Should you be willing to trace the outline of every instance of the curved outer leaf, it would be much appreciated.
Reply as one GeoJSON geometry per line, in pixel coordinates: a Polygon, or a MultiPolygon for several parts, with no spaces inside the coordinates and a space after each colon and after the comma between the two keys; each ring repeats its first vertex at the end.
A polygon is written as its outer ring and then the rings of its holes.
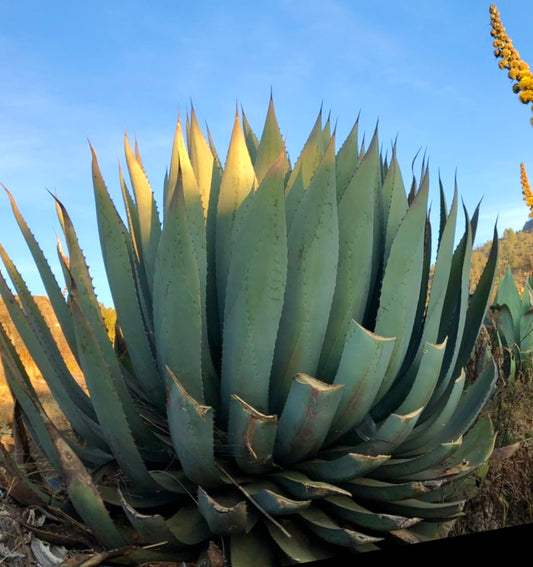
{"type": "Polygon", "coordinates": [[[120,325],[135,374],[146,400],[160,409],[164,408],[165,392],[164,381],[158,369],[153,346],[142,309],[137,281],[132,241],[111,200],[100,171],[94,150],[91,145],[92,158],[92,171],[98,223],[102,252],[109,284],[120,325]]]}
{"type": "Polygon", "coordinates": [[[168,527],[163,516],[159,514],[141,514],[130,505],[124,497],[122,493],[119,491],[121,505],[127,518],[134,529],[142,537],[141,542],[148,544],[155,542],[166,542],[172,548],[181,550],[184,546],[175,537],[168,527]]]}
{"type": "Polygon", "coordinates": [[[13,197],[6,187],[4,187],[9,199],[15,218],[29,248],[36,264],[38,271],[59,323],[63,334],[74,356],[76,356],[76,344],[72,319],[68,309],[66,301],[53,273],[48,263],[35,238],[26,223],[19,210],[13,197]]]}
{"type": "Polygon", "coordinates": [[[274,449],[274,454],[276,461],[286,464],[315,456],[323,443],[338,406],[343,386],[327,384],[305,374],[297,374],[293,381],[284,407],[280,417],[274,449]]]}
{"type": "Polygon", "coordinates": [[[433,491],[442,485],[442,481],[435,481],[431,480],[424,482],[417,481],[397,483],[393,483],[367,478],[358,478],[343,484],[344,487],[348,488],[353,496],[362,498],[366,500],[388,501],[401,500],[419,497],[433,491]]]}
{"type": "MultiPolygon", "coordinates": [[[[418,478],[419,473],[430,470],[433,472],[434,468],[458,451],[462,444],[462,439],[449,443],[444,443],[414,457],[410,458],[392,458],[380,468],[370,473],[371,478],[391,481],[410,482],[408,481],[423,480],[418,478]]],[[[438,475],[429,474],[428,479],[433,480],[437,478],[441,478],[446,475],[438,475]]]]}
{"type": "Polygon", "coordinates": [[[362,324],[366,310],[371,281],[374,270],[374,259],[373,254],[375,203],[376,197],[373,190],[376,185],[375,181],[380,167],[377,143],[373,143],[359,165],[345,190],[338,206],[339,242],[339,257],[335,290],[320,362],[318,375],[327,381],[331,380],[337,370],[352,319],[362,324]]]}
{"type": "Polygon", "coordinates": [[[344,386],[338,408],[325,442],[329,443],[355,427],[364,419],[373,403],[390,360],[395,340],[378,336],[364,328],[356,322],[352,320],[348,333],[342,357],[333,384],[344,386]]]}
{"type": "Polygon", "coordinates": [[[277,341],[271,380],[271,410],[280,413],[289,390],[292,378],[299,372],[315,376],[324,338],[335,285],[338,256],[338,226],[335,187],[335,168],[334,139],[333,137],[317,172],[296,211],[288,236],[288,270],[284,304],[277,341]]]}
{"type": "Polygon", "coordinates": [[[261,510],[271,516],[283,516],[290,515],[307,508],[311,505],[311,500],[296,500],[290,497],[274,483],[259,480],[246,485],[246,490],[261,510]]]}
{"type": "Polygon", "coordinates": [[[414,427],[422,411],[422,407],[407,414],[400,415],[395,413],[391,414],[382,422],[378,426],[375,435],[370,439],[354,447],[354,452],[361,454],[373,455],[376,456],[384,453],[389,454],[393,453],[394,449],[403,442],[414,427]]]}
{"type": "Polygon", "coordinates": [[[252,528],[258,518],[255,509],[248,507],[246,501],[233,499],[229,505],[218,502],[213,498],[209,496],[203,488],[199,486],[198,491],[198,508],[208,524],[210,529],[213,534],[227,536],[240,533],[247,532],[252,528]]]}
{"type": "Polygon", "coordinates": [[[332,483],[340,482],[367,474],[372,470],[380,466],[390,458],[390,455],[369,455],[349,453],[341,457],[333,460],[315,459],[299,463],[294,467],[298,470],[304,473],[313,479],[318,479],[332,483]]]}
{"type": "Polygon", "coordinates": [[[483,325],[488,309],[491,300],[498,260],[498,256],[499,240],[497,231],[495,226],[491,248],[487,261],[481,276],[475,289],[470,297],[466,313],[463,336],[459,347],[453,375],[458,375],[463,367],[467,364],[469,358],[474,348],[476,340],[483,325]]]}
{"type": "Polygon", "coordinates": [[[270,471],[273,467],[273,455],[275,438],[278,425],[278,419],[276,415],[263,415],[237,396],[233,395],[231,399],[229,411],[228,434],[234,457],[241,470],[254,473],[270,471]]]}
{"type": "MultiPolygon", "coordinates": [[[[107,359],[94,330],[83,313],[77,287],[72,282],[70,296],[80,357],[80,361],[91,397],[104,437],[112,451],[113,455],[124,471],[132,480],[145,489],[157,491],[161,489],[150,474],[140,453],[137,443],[143,444],[143,439],[135,439],[133,426],[137,425],[139,432],[143,433],[140,417],[129,396],[124,385],[116,379],[121,369],[109,367],[112,359],[107,359]]],[[[148,449],[153,450],[158,439],[153,435],[150,446],[148,438],[144,440],[148,449]]],[[[147,435],[153,434],[149,429],[147,435]]]]}
{"type": "Polygon", "coordinates": [[[463,336],[470,290],[470,262],[473,241],[472,230],[472,224],[465,210],[465,221],[466,227],[462,238],[454,253],[441,321],[439,332],[439,338],[447,337],[447,347],[439,380],[432,399],[425,410],[428,414],[432,413],[434,405],[448,388],[451,381],[455,379],[455,366],[459,352],[461,341],[463,336]]]}
{"type": "Polygon", "coordinates": [[[343,496],[334,496],[325,498],[324,503],[324,508],[334,516],[354,524],[361,528],[371,530],[377,532],[388,532],[400,529],[404,529],[420,522],[420,518],[410,518],[403,516],[393,515],[373,512],[361,506],[350,498],[343,496]]]}
{"type": "Polygon", "coordinates": [[[214,431],[213,408],[200,405],[186,390],[173,373],[169,370],[168,400],[167,413],[169,430],[172,442],[186,476],[194,483],[205,486],[216,486],[222,484],[221,478],[215,462],[214,449],[214,431]]]}
{"type": "Polygon", "coordinates": [[[280,155],[254,194],[245,217],[235,236],[227,283],[224,318],[221,382],[221,400],[222,418],[227,415],[231,395],[235,394],[262,413],[269,410],[269,388],[273,357],[283,304],[287,271],[287,238],[283,191],[284,169],[284,156],[280,155]]]}
{"type": "MultiPolygon", "coordinates": [[[[416,410],[416,409],[425,407],[432,395],[438,379],[442,365],[446,344],[446,339],[441,344],[434,344],[426,343],[420,357],[417,372],[413,379],[412,383],[407,382],[404,388],[399,387],[390,390],[387,396],[385,405],[392,406],[394,413],[400,414],[406,414],[416,410]]],[[[381,415],[386,415],[380,403],[374,413],[381,415]]],[[[407,376],[403,376],[397,383],[401,387],[401,382],[405,381],[407,376]]]]}
{"type": "Polygon", "coordinates": [[[205,395],[202,377],[202,321],[201,288],[196,255],[189,231],[183,192],[178,188],[172,198],[159,243],[154,269],[154,296],[153,301],[155,340],[161,373],[165,373],[167,366],[179,380],[190,395],[201,404],[205,401],[205,395]]]}
{"type": "Polygon", "coordinates": [[[466,380],[466,376],[464,370],[455,381],[442,407],[436,407],[431,416],[418,424],[405,442],[401,446],[398,450],[397,454],[416,454],[431,449],[434,445],[433,440],[439,437],[440,433],[453,416],[461,399],[463,393],[466,380]]]}
{"type": "Polygon", "coordinates": [[[218,295],[218,304],[220,317],[223,321],[225,306],[225,300],[229,270],[235,236],[244,215],[245,203],[246,198],[255,191],[256,181],[255,172],[246,145],[238,114],[236,112],[232,134],[220,186],[217,205],[216,230],[216,283],[218,295]]]}
{"type": "Polygon", "coordinates": [[[124,142],[127,165],[131,181],[136,203],[139,222],[142,258],[147,274],[148,283],[151,287],[155,260],[161,229],[159,217],[153,193],[141,163],[137,156],[132,151],[127,135],[125,135],[124,142]]]}
{"type": "MultiPolygon", "coordinates": [[[[426,343],[436,343],[439,339],[439,331],[449,278],[453,253],[457,212],[457,191],[455,191],[449,215],[443,220],[439,240],[439,244],[436,258],[427,307],[423,323],[423,327],[416,353],[408,367],[402,374],[401,380],[396,381],[392,386],[390,391],[377,407],[373,408],[373,414],[376,419],[383,419],[387,414],[396,409],[399,400],[406,396],[408,391],[412,390],[415,377],[420,374],[419,369],[423,355],[426,350],[426,343]]],[[[445,207],[444,198],[441,186],[441,198],[445,207]]],[[[446,341],[446,336],[441,338],[446,341]]]]}
{"type": "Polygon", "coordinates": [[[297,514],[304,520],[305,525],[314,533],[329,543],[346,547],[356,547],[371,543],[375,543],[381,541],[382,537],[373,537],[351,529],[343,527],[337,523],[324,512],[317,507],[312,507],[302,511],[297,514]]]}
{"type": "Polygon", "coordinates": [[[394,336],[396,339],[389,367],[377,395],[377,400],[382,398],[396,379],[409,345],[418,303],[418,293],[413,293],[413,289],[419,290],[424,261],[424,243],[428,190],[427,185],[423,185],[414,200],[399,227],[392,243],[390,254],[385,267],[374,333],[384,336],[394,336]]]}
{"type": "Polygon", "coordinates": [[[269,477],[280,485],[297,499],[301,500],[312,499],[322,499],[329,496],[338,495],[351,495],[348,491],[335,485],[326,482],[313,480],[301,472],[293,470],[285,470],[273,474],[269,477]]]}
{"type": "Polygon", "coordinates": [[[300,528],[297,522],[287,519],[283,524],[284,531],[274,525],[267,523],[268,532],[275,543],[292,562],[299,563],[314,562],[325,559],[329,559],[335,555],[334,551],[323,543],[320,538],[312,537],[305,531],[300,528]]]}
{"type": "Polygon", "coordinates": [[[0,274],[0,292],[12,321],[30,354],[41,372],[59,405],[61,410],[67,418],[75,431],[102,449],[106,449],[106,444],[102,440],[100,426],[95,422],[96,416],[89,398],[85,392],[73,377],[33,297],[1,245],[0,254],[17,288],[20,304],[16,299],[9,288],[2,274],[0,274]]]}

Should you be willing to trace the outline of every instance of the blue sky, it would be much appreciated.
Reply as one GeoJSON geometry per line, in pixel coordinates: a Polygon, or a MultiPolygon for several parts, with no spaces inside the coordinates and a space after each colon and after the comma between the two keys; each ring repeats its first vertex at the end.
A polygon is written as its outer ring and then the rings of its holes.
{"type": "MultiPolygon", "coordinates": [[[[73,218],[101,300],[109,302],[96,234],[88,141],[94,145],[109,190],[121,208],[117,163],[123,163],[123,136],[136,137],[153,189],[160,198],[178,112],[185,116],[192,102],[201,124],[207,124],[221,157],[225,158],[236,105],[242,106],[255,132],[261,133],[271,89],[279,123],[292,160],[296,159],[321,106],[337,126],[337,140],[340,145],[359,114],[361,131],[370,137],[378,120],[381,144],[386,151],[397,137],[399,159],[406,185],[411,181],[411,160],[420,149],[430,159],[432,210],[438,211],[438,174],[450,200],[456,174],[460,194],[470,213],[482,199],[477,245],[490,239],[497,217],[500,234],[506,228],[520,229],[529,216],[521,197],[519,165],[523,160],[533,181],[533,128],[530,124],[531,110],[517,101],[505,72],[499,70],[492,53],[489,20],[489,2],[478,0],[386,0],[378,1],[346,0],[196,1],[102,1],[82,2],[21,0],[0,2],[0,181],[9,188],[51,263],[55,265],[58,224],[50,191],[56,192],[73,218]]],[[[533,65],[533,44],[530,33],[533,7],[532,1],[504,0],[497,4],[505,26],[521,56],[533,65]]],[[[0,240],[37,294],[42,291],[5,197],[0,203],[0,240]]]]}

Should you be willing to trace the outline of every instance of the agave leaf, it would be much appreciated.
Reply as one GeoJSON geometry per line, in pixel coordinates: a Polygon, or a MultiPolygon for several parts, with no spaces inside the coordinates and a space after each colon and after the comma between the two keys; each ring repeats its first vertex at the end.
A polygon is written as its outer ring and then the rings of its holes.
{"type": "Polygon", "coordinates": [[[256,191],[234,240],[233,250],[227,280],[227,288],[225,300],[221,384],[222,416],[227,415],[230,396],[235,394],[262,413],[268,411],[270,376],[276,340],[283,304],[287,271],[287,241],[283,192],[284,166],[283,155],[280,155],[256,191]]]}
{"type": "Polygon", "coordinates": [[[425,520],[436,520],[440,522],[455,519],[463,515],[464,501],[444,502],[425,502],[419,499],[405,499],[407,500],[384,502],[380,504],[380,508],[387,513],[398,514],[409,517],[416,517],[425,520]]]}
{"type": "Polygon", "coordinates": [[[348,491],[338,486],[325,482],[312,480],[301,472],[294,470],[287,470],[271,474],[270,478],[280,485],[296,498],[300,500],[312,499],[321,499],[331,495],[351,495],[348,491]]]}
{"type": "Polygon", "coordinates": [[[216,486],[222,483],[215,461],[214,452],[214,434],[213,411],[211,407],[201,405],[187,391],[184,386],[168,368],[169,379],[167,412],[169,429],[172,442],[186,476],[195,483],[205,486],[216,486]]]}
{"type": "Polygon", "coordinates": [[[215,187],[213,184],[213,169],[215,164],[215,160],[212,152],[206,140],[201,131],[194,109],[191,104],[190,128],[188,139],[188,145],[191,164],[195,174],[201,194],[205,217],[207,218],[209,209],[213,200],[216,205],[216,200],[217,194],[211,192],[215,187]]]}
{"type": "Polygon", "coordinates": [[[67,366],[51,333],[33,297],[2,247],[0,245],[0,254],[18,290],[19,304],[8,287],[2,275],[0,273],[0,292],[11,318],[16,328],[34,361],[37,365],[51,390],[61,409],[75,430],[92,442],[104,449],[106,445],[102,441],[100,428],[95,421],[95,413],[87,395],[75,380],[67,366]]]}
{"type": "Polygon", "coordinates": [[[439,438],[442,431],[453,417],[459,404],[465,387],[466,376],[464,370],[454,382],[452,387],[446,400],[441,407],[437,407],[433,413],[426,419],[418,424],[409,436],[407,440],[398,448],[397,454],[406,455],[417,454],[421,452],[428,451],[440,444],[433,441],[439,438]]]}
{"type": "Polygon", "coordinates": [[[355,172],[359,162],[358,137],[359,121],[358,117],[348,135],[336,155],[336,181],[337,201],[339,204],[342,199],[343,195],[355,172]]]}
{"type": "Polygon", "coordinates": [[[184,545],[180,543],[169,529],[163,516],[159,514],[143,514],[138,512],[126,499],[119,489],[120,503],[128,520],[136,532],[140,535],[141,539],[139,543],[150,544],[157,542],[164,542],[172,548],[182,549],[184,545]]]}
{"type": "Polygon", "coordinates": [[[494,285],[495,276],[498,263],[498,246],[499,241],[497,231],[495,226],[491,248],[487,261],[481,276],[475,289],[471,296],[468,304],[463,335],[456,361],[456,365],[454,375],[457,375],[466,364],[474,348],[475,342],[485,319],[491,298],[494,285]]]}
{"type": "Polygon", "coordinates": [[[367,474],[372,470],[380,466],[390,458],[390,455],[367,455],[361,454],[350,453],[333,460],[315,459],[299,463],[294,468],[304,473],[313,479],[318,479],[330,483],[337,483],[367,474]]]}
{"type": "Polygon", "coordinates": [[[384,242],[384,257],[388,258],[394,237],[408,209],[408,203],[401,173],[397,159],[396,144],[394,144],[393,148],[391,161],[384,179],[382,188],[383,198],[383,223],[385,231],[384,242]]]}
{"type": "Polygon", "coordinates": [[[463,335],[470,289],[470,261],[472,249],[472,225],[465,210],[465,219],[466,227],[462,238],[454,253],[445,300],[443,307],[439,336],[440,338],[447,337],[447,347],[439,380],[432,399],[426,410],[429,413],[433,412],[433,406],[448,387],[451,381],[455,379],[455,364],[459,353],[459,349],[463,335]]]}
{"type": "Polygon", "coordinates": [[[270,542],[267,534],[254,528],[249,533],[243,534],[234,534],[230,536],[230,555],[232,567],[248,567],[253,564],[256,567],[275,567],[273,552],[273,547],[270,542]]]}
{"type": "Polygon", "coordinates": [[[215,371],[208,342],[207,317],[207,273],[208,269],[206,223],[205,214],[208,212],[204,210],[202,199],[202,192],[189,157],[179,122],[176,134],[176,143],[179,161],[177,184],[174,190],[178,188],[183,194],[187,220],[187,225],[189,230],[198,268],[200,291],[200,303],[202,311],[202,364],[204,379],[204,384],[207,395],[207,400],[212,404],[217,398],[218,378],[215,371]]]}
{"type": "MultiPolygon", "coordinates": [[[[151,476],[138,449],[134,426],[137,425],[140,434],[150,435],[150,431],[143,432],[141,428],[148,427],[142,421],[128,394],[122,392],[118,386],[126,387],[117,380],[121,369],[111,367],[93,329],[82,312],[77,287],[72,282],[70,297],[80,355],[80,361],[98,420],[102,428],[102,432],[115,458],[127,475],[140,486],[150,490],[159,490],[160,488],[151,476]]],[[[154,442],[158,440],[152,434],[152,448],[154,442]]],[[[142,447],[143,438],[139,439],[142,447]]]]}
{"type": "Polygon", "coordinates": [[[213,534],[227,536],[234,534],[244,533],[250,531],[257,519],[257,515],[254,508],[249,508],[246,502],[237,498],[226,497],[223,501],[219,499],[218,501],[212,497],[200,486],[198,489],[198,508],[208,525],[213,534]]]}
{"type": "Polygon", "coordinates": [[[194,546],[208,539],[212,534],[204,518],[195,504],[181,506],[178,511],[169,518],[165,520],[166,525],[176,539],[181,543],[188,546],[194,546]]]}
{"type": "Polygon", "coordinates": [[[101,247],[108,280],[120,325],[137,380],[146,399],[160,409],[164,407],[165,394],[164,383],[159,372],[154,354],[154,348],[146,325],[136,279],[132,241],[110,198],[99,168],[95,151],[91,145],[93,180],[101,247]]]}
{"type": "Polygon", "coordinates": [[[127,135],[125,135],[124,141],[126,160],[137,207],[137,211],[139,220],[141,249],[142,253],[142,259],[145,266],[149,284],[151,284],[157,250],[161,229],[157,207],[150,185],[139,159],[134,154],[131,148],[127,135]]]}
{"type": "Polygon", "coordinates": [[[142,246],[141,242],[139,218],[136,204],[128,189],[124,180],[120,166],[119,167],[119,179],[128,222],[129,230],[135,262],[134,265],[138,290],[138,298],[141,305],[144,317],[144,324],[149,329],[149,333],[153,336],[153,321],[152,300],[148,278],[144,264],[142,260],[142,246]]]}
{"type": "Polygon", "coordinates": [[[289,171],[289,161],[285,150],[285,146],[276,117],[274,107],[272,96],[271,96],[260,142],[257,148],[257,152],[253,159],[256,176],[259,184],[261,183],[275,162],[282,156],[280,167],[284,175],[289,171]]]}
{"type": "Polygon", "coordinates": [[[434,344],[426,343],[421,354],[416,374],[412,378],[412,382],[405,374],[391,389],[372,412],[374,419],[387,415],[391,410],[400,415],[409,413],[425,406],[430,399],[437,382],[441,368],[445,351],[446,343],[446,338],[441,344],[434,344]]]}
{"type": "Polygon", "coordinates": [[[255,162],[260,142],[259,141],[249,122],[247,117],[243,109],[241,109],[242,116],[243,130],[247,148],[250,156],[253,162],[255,162]]]}
{"type": "Polygon", "coordinates": [[[297,514],[304,520],[305,525],[314,533],[327,542],[335,545],[339,545],[345,547],[356,547],[371,543],[377,543],[383,539],[380,537],[373,537],[354,530],[342,527],[338,524],[324,512],[315,506],[302,511],[297,514]]]}
{"type": "MultiPolygon", "coordinates": [[[[138,409],[134,407],[133,401],[124,381],[120,366],[107,332],[92,283],[91,277],[70,218],[66,210],[60,202],[56,201],[59,216],[66,238],[70,257],[66,266],[67,259],[62,260],[68,278],[69,296],[69,307],[73,313],[78,345],[80,341],[78,334],[79,329],[85,347],[94,345],[94,350],[90,349],[84,353],[85,357],[80,356],[80,362],[86,378],[90,374],[97,389],[101,384],[104,389],[109,388],[115,389],[135,438],[143,445],[148,446],[152,445],[156,440],[151,430],[141,418],[138,409]],[[94,355],[97,365],[105,369],[100,376],[91,365],[91,360],[94,355]]],[[[104,400],[99,400],[100,410],[110,412],[104,409],[104,400]]],[[[99,419],[101,418],[93,399],[93,406],[99,419]]]]}
{"type": "Polygon", "coordinates": [[[338,256],[338,228],[334,173],[335,169],[334,138],[332,139],[323,160],[296,211],[288,237],[288,267],[284,306],[278,334],[271,381],[271,406],[275,412],[280,412],[289,390],[292,379],[298,372],[315,375],[324,338],[335,285],[338,256]]]}
{"type": "Polygon", "coordinates": [[[37,439],[44,453],[54,466],[59,468],[59,461],[55,447],[47,431],[37,407],[40,406],[40,402],[27,373],[14,347],[6,333],[4,327],[0,324],[0,367],[3,371],[5,379],[14,398],[22,409],[27,425],[35,439],[37,439]]]}
{"type": "MultiPolygon", "coordinates": [[[[454,243],[457,212],[457,189],[456,189],[450,210],[450,214],[443,220],[435,265],[427,307],[423,323],[423,327],[416,353],[401,379],[392,385],[390,394],[385,398],[378,408],[374,408],[373,413],[376,419],[382,418],[395,409],[394,405],[397,399],[405,396],[407,391],[411,389],[416,376],[420,374],[420,364],[426,350],[426,343],[437,343],[439,339],[439,326],[441,322],[443,307],[450,274],[454,243]]],[[[443,194],[441,206],[445,207],[443,194]]],[[[447,340],[444,336],[441,341],[447,340]]]]}
{"type": "Polygon", "coordinates": [[[115,548],[124,546],[127,542],[112,519],[89,473],[79,458],[48,417],[39,404],[34,405],[37,410],[57,453],[60,465],[58,468],[61,472],[65,482],[70,501],[73,507],[98,540],[106,547],[115,548]]]}
{"type": "Polygon", "coordinates": [[[323,443],[338,406],[343,386],[327,384],[307,375],[298,373],[293,381],[286,402],[280,417],[274,450],[275,459],[280,462],[291,463],[315,456],[323,443]]]}
{"type": "Polygon", "coordinates": [[[273,483],[266,481],[260,481],[251,483],[246,485],[246,491],[259,506],[261,510],[272,516],[283,516],[292,514],[309,507],[311,503],[311,499],[303,500],[296,500],[288,496],[273,483]]]}
{"type": "Polygon", "coordinates": [[[7,449],[0,442],[0,482],[3,489],[9,487],[9,492],[10,496],[20,503],[26,506],[53,506],[58,508],[62,506],[63,500],[51,491],[49,486],[35,478],[35,473],[28,474],[15,460],[7,449]]]}
{"type": "Polygon", "coordinates": [[[495,435],[491,421],[488,416],[483,416],[467,431],[459,448],[442,463],[449,466],[456,465],[465,462],[473,468],[477,468],[487,461],[494,449],[495,435]]]}
{"type": "Polygon", "coordinates": [[[293,563],[302,563],[318,561],[331,558],[336,555],[334,550],[324,542],[301,529],[295,521],[288,519],[283,522],[283,530],[271,524],[267,524],[268,531],[275,543],[293,563]]]}
{"type": "Polygon", "coordinates": [[[378,425],[375,435],[370,439],[354,447],[354,451],[363,454],[372,455],[376,456],[385,453],[389,454],[393,452],[396,447],[402,443],[414,427],[422,411],[422,407],[407,414],[400,414],[392,413],[378,425]]]}
{"type": "MultiPolygon", "coordinates": [[[[411,458],[392,458],[379,469],[370,473],[370,477],[382,480],[408,482],[406,481],[425,480],[418,478],[419,473],[423,473],[428,470],[434,471],[435,467],[449,458],[462,446],[462,437],[458,440],[453,442],[440,444],[436,447],[411,458]]],[[[436,477],[431,474],[426,478],[430,480],[443,477],[443,475],[437,475],[436,477]]]]}
{"type": "Polygon", "coordinates": [[[263,414],[235,395],[230,400],[228,431],[228,436],[231,441],[234,457],[240,469],[246,472],[265,472],[271,470],[273,466],[272,460],[276,433],[278,424],[277,416],[263,414]]]}
{"type": "Polygon", "coordinates": [[[324,151],[322,131],[322,110],[320,110],[314,125],[294,166],[291,171],[286,184],[286,201],[287,225],[290,231],[293,218],[305,193],[317,171],[324,156],[324,151]]]}
{"type": "Polygon", "coordinates": [[[246,199],[255,189],[257,183],[253,166],[246,145],[238,114],[236,113],[233,129],[218,196],[216,226],[216,276],[218,295],[218,303],[221,320],[224,316],[226,290],[235,236],[245,213],[246,207],[245,203],[246,199]]]}
{"type": "Polygon", "coordinates": [[[496,379],[497,375],[496,364],[492,356],[488,355],[483,369],[481,373],[473,383],[465,390],[457,408],[452,417],[448,422],[438,438],[434,439],[434,443],[450,441],[457,438],[465,433],[470,427],[489,398],[494,392],[496,379]]]}
{"type": "Polygon", "coordinates": [[[401,500],[412,498],[416,498],[433,491],[442,485],[442,481],[437,481],[431,480],[423,482],[417,481],[397,483],[393,483],[369,478],[358,478],[343,484],[343,486],[349,489],[352,495],[356,498],[362,498],[366,500],[388,501],[401,500]]]}
{"type": "Polygon", "coordinates": [[[319,375],[329,382],[337,370],[352,319],[362,324],[366,311],[371,282],[375,274],[374,241],[375,225],[375,199],[374,188],[379,169],[379,154],[377,143],[373,142],[361,161],[344,192],[338,207],[339,243],[339,258],[335,290],[320,362],[319,375]],[[360,246],[361,241],[366,246],[360,246]]]}
{"type": "Polygon", "coordinates": [[[161,373],[167,367],[176,375],[193,398],[203,404],[205,395],[202,377],[202,342],[203,332],[202,323],[201,286],[196,255],[188,227],[185,199],[182,191],[177,190],[173,195],[160,239],[154,270],[154,301],[153,305],[154,315],[155,340],[161,373]]]}
{"type": "Polygon", "coordinates": [[[395,340],[378,336],[364,328],[355,321],[352,321],[349,328],[343,353],[333,383],[344,386],[338,408],[326,440],[327,443],[331,442],[357,426],[365,417],[373,404],[390,360],[395,340]]]}
{"type": "Polygon", "coordinates": [[[64,296],[48,263],[36,240],[21,214],[12,195],[5,186],[2,185],[8,196],[16,220],[34,259],[44,286],[53,308],[66,340],[75,357],[76,355],[76,345],[73,324],[64,296]]]}
{"type": "Polygon", "coordinates": [[[408,348],[418,304],[418,294],[413,294],[413,289],[419,289],[424,263],[424,240],[426,221],[426,211],[428,192],[427,185],[423,185],[410,207],[399,227],[393,240],[390,253],[385,266],[374,333],[384,336],[392,336],[396,337],[394,348],[389,367],[377,395],[378,400],[382,398],[394,382],[408,348]]]}
{"type": "Polygon", "coordinates": [[[408,518],[404,516],[393,515],[373,512],[365,508],[350,498],[341,495],[328,497],[324,499],[324,507],[333,517],[337,517],[365,529],[371,530],[374,532],[389,532],[393,530],[407,528],[419,522],[420,518],[408,518]]]}

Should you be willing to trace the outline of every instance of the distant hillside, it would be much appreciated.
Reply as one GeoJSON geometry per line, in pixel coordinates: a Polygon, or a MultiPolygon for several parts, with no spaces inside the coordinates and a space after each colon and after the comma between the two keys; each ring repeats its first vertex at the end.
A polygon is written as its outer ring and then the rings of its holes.
{"type": "MultiPolygon", "coordinates": [[[[497,275],[497,282],[503,275],[509,265],[519,289],[525,280],[533,270],[533,219],[525,223],[523,230],[515,232],[513,229],[505,229],[503,234],[499,241],[499,263],[497,275]]],[[[490,241],[475,249],[472,254],[472,260],[471,281],[474,286],[479,278],[487,259],[491,244],[490,241]]]]}

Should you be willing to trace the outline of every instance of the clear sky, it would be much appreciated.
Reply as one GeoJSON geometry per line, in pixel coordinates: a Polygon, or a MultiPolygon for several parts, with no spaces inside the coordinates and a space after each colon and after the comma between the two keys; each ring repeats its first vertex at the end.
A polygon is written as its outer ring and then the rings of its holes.
{"type": "MultiPolygon", "coordinates": [[[[520,195],[519,164],[524,161],[533,183],[533,131],[530,108],[521,104],[511,90],[511,83],[493,56],[488,2],[480,0],[324,0],[216,1],[144,0],[83,2],[24,0],[0,2],[0,181],[9,188],[51,263],[55,266],[58,226],[53,200],[48,191],[56,192],[72,216],[101,300],[108,301],[96,232],[88,141],[94,145],[108,188],[122,211],[118,179],[118,162],[124,165],[123,136],[137,137],[144,165],[159,200],[178,112],[185,116],[192,102],[201,124],[208,124],[220,157],[225,158],[236,106],[242,106],[257,135],[261,132],[271,90],[278,120],[293,162],[297,158],[321,107],[337,126],[337,140],[340,145],[359,114],[361,131],[369,139],[377,122],[384,152],[397,139],[399,159],[406,185],[411,181],[411,161],[420,149],[430,159],[432,211],[438,212],[438,176],[451,200],[456,175],[460,194],[469,212],[482,200],[477,245],[491,238],[496,219],[500,233],[506,228],[521,229],[529,215],[520,195]]],[[[521,56],[533,66],[533,1],[503,0],[497,4],[505,26],[521,56]]],[[[5,197],[0,203],[0,239],[36,294],[42,292],[5,197]]]]}

